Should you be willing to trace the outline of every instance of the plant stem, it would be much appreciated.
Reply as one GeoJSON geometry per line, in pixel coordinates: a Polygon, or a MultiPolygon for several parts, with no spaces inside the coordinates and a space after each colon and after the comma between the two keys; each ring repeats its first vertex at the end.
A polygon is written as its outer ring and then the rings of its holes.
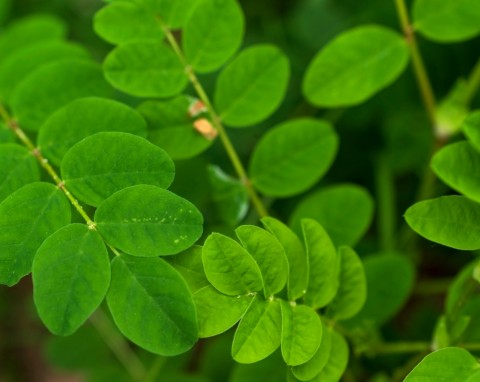
{"type": "Polygon", "coordinates": [[[395,239],[395,218],[396,214],[395,207],[395,192],[394,181],[392,171],[385,157],[382,153],[376,160],[375,177],[378,202],[378,221],[377,225],[380,238],[380,246],[382,251],[392,251],[396,248],[395,239]]]}
{"type": "Polygon", "coordinates": [[[373,353],[376,355],[383,354],[383,355],[392,354],[412,353],[423,352],[431,351],[431,342],[415,341],[410,342],[404,342],[382,343],[377,345],[369,349],[373,353]]]}
{"type": "Polygon", "coordinates": [[[174,52],[184,67],[187,75],[198,96],[207,109],[212,121],[213,125],[217,131],[228,156],[240,180],[245,186],[254,207],[260,217],[264,217],[268,216],[267,210],[262,201],[256,192],[238,155],[223,125],[220,117],[213,106],[213,105],[200,82],[193,69],[189,64],[178,43],[175,37],[169,28],[158,18],[160,24],[164,31],[166,37],[174,52]]]}
{"type": "Polygon", "coordinates": [[[153,364],[148,371],[147,375],[145,377],[143,382],[154,382],[158,379],[158,375],[161,370],[167,359],[168,358],[166,358],[162,356],[157,356],[153,364]]]}
{"type": "Polygon", "coordinates": [[[137,356],[135,352],[133,352],[124,339],[117,331],[100,307],[90,318],[90,322],[95,328],[127,371],[134,381],[144,381],[147,372],[143,364],[137,356]]]}
{"type": "Polygon", "coordinates": [[[452,282],[452,278],[440,278],[442,279],[421,280],[417,283],[413,291],[413,294],[427,296],[438,294],[442,294],[446,293],[452,282]]]}
{"type": "Polygon", "coordinates": [[[469,105],[476,94],[480,87],[480,59],[479,59],[476,64],[471,73],[467,81],[467,86],[465,94],[464,102],[467,106],[469,105]]]}

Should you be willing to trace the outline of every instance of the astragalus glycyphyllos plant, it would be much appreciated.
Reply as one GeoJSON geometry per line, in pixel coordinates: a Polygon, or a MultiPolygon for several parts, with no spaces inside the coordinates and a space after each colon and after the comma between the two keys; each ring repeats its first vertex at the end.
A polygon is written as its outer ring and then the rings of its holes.
{"type": "MultiPolygon", "coordinates": [[[[12,21],[0,36],[0,283],[12,287],[31,272],[36,313],[49,331],[58,336],[48,340],[47,353],[54,366],[87,370],[87,380],[186,381],[434,381],[474,381],[480,376],[474,355],[478,348],[478,264],[467,259],[458,267],[458,275],[439,290],[446,293],[445,311],[427,311],[436,323],[424,323],[414,305],[420,294],[437,293],[437,280],[415,283],[416,271],[423,277],[425,246],[402,222],[398,211],[415,202],[404,215],[409,226],[428,239],[456,249],[479,250],[477,178],[479,116],[472,108],[480,81],[480,65],[465,79],[458,79],[438,103],[418,43],[419,37],[448,44],[473,39],[480,33],[480,2],[472,0],[414,0],[411,13],[403,0],[388,3],[388,14],[397,12],[401,30],[388,18],[357,22],[332,37],[302,66],[293,51],[260,39],[243,41],[249,25],[243,3],[233,0],[109,0],[92,17],[96,34],[113,46],[100,65],[83,45],[65,40],[66,24],[52,15],[38,14],[12,21]],[[365,138],[343,127],[350,122],[372,141],[378,133],[356,121],[363,112],[366,126],[375,114],[386,143],[371,150],[373,177],[359,185],[365,138]],[[399,319],[418,323],[419,330],[403,334],[394,329],[397,316],[415,290],[416,294],[399,319]],[[436,196],[435,175],[464,196],[436,196]],[[420,175],[397,201],[395,188],[406,173],[420,175]],[[405,71],[411,66],[422,99],[405,102],[412,94],[405,71]],[[296,102],[293,92],[311,104],[283,111],[296,102]],[[462,130],[469,142],[446,143],[462,130]],[[426,134],[412,132],[411,114],[426,134]],[[432,173],[420,159],[429,157],[433,146],[432,173]],[[376,203],[377,229],[370,228],[376,203]],[[68,356],[76,348],[86,349],[78,357],[68,356]],[[367,187],[374,183],[375,202],[367,187]],[[394,355],[385,367],[385,355],[394,355]]],[[[326,2],[304,1],[290,21],[309,19],[304,14],[320,9],[330,21],[341,16],[327,12],[326,2]]]]}

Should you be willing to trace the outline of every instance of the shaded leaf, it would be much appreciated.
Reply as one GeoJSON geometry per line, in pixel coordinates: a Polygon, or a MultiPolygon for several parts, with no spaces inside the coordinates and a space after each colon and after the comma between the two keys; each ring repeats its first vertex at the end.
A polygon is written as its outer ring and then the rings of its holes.
{"type": "Polygon", "coordinates": [[[207,279],[204,270],[202,260],[202,247],[195,245],[185,251],[173,256],[166,257],[165,260],[177,270],[185,280],[189,286],[191,291],[194,292],[210,284],[207,279]]]}
{"type": "Polygon", "coordinates": [[[480,152],[480,110],[471,113],[467,116],[463,122],[462,126],[462,130],[470,142],[476,150],[480,152]]]}
{"type": "Polygon", "coordinates": [[[327,363],[320,373],[320,374],[311,380],[311,382],[336,382],[340,380],[347,367],[348,362],[349,358],[349,348],[347,343],[343,336],[338,333],[333,329],[331,332],[332,345],[331,346],[330,356],[327,363]]]}

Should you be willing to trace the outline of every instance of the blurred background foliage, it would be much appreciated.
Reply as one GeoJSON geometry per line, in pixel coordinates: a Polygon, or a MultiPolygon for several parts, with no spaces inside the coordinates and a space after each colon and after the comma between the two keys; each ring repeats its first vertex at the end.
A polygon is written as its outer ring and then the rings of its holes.
{"type": "MultiPolygon", "coordinates": [[[[340,32],[357,25],[376,23],[400,30],[393,1],[323,0],[240,0],[247,19],[245,46],[262,42],[277,44],[286,52],[291,62],[292,77],[287,97],[278,111],[260,126],[229,131],[230,135],[245,164],[256,143],[265,130],[287,119],[300,116],[320,117],[332,121],[340,137],[340,150],[332,168],[316,188],[338,182],[352,182],[366,187],[376,199],[377,209],[380,201],[378,179],[387,176],[394,180],[396,224],[400,227],[404,226],[402,214],[413,201],[420,177],[429,161],[432,139],[429,126],[411,69],[407,70],[396,83],[360,106],[347,109],[319,110],[309,105],[301,95],[301,81],[308,63],[319,49],[340,32]]],[[[14,288],[0,287],[0,381],[129,381],[127,376],[96,331],[88,325],[69,338],[52,338],[37,320],[31,296],[31,282],[26,278],[14,288]]],[[[279,381],[284,372],[276,367],[274,357],[257,365],[239,368],[234,366],[230,356],[231,332],[217,338],[202,342],[190,353],[168,360],[137,350],[147,364],[155,363],[161,371],[158,381],[199,382],[279,381]],[[180,373],[180,369],[196,373],[180,373]]],[[[388,339],[431,339],[432,326],[443,309],[444,278],[452,277],[471,257],[422,241],[424,248],[417,273],[419,281],[437,277],[439,293],[424,295],[420,287],[398,316],[383,326],[382,335],[388,339]]],[[[70,28],[70,38],[85,45],[100,62],[111,48],[93,33],[92,16],[103,4],[98,0],[0,0],[0,25],[4,27],[9,21],[34,13],[53,13],[65,20],[70,28]]],[[[196,204],[205,213],[207,234],[213,230],[229,232],[234,228],[221,223],[209,197],[207,164],[214,163],[231,173],[230,163],[218,141],[210,150],[195,159],[177,162],[177,175],[173,190],[196,204]]],[[[437,44],[419,37],[419,43],[436,95],[440,99],[445,96],[460,77],[466,77],[478,58],[480,37],[458,44],[437,44]]],[[[405,356],[383,356],[374,359],[364,358],[354,359],[351,368],[358,380],[388,380],[376,371],[391,372],[406,361],[405,356]]],[[[270,208],[274,215],[287,222],[296,204],[306,196],[300,195],[293,198],[274,200],[270,208]]],[[[379,252],[378,229],[375,221],[366,236],[356,248],[363,255],[379,252]]],[[[200,77],[208,90],[213,88],[214,74],[200,77]]],[[[135,106],[140,101],[119,95],[120,100],[135,106]]],[[[255,222],[256,216],[246,217],[246,222],[255,222]]],[[[101,324],[108,324],[108,318],[99,318],[101,324]]],[[[479,106],[478,96],[473,103],[474,108],[479,106]]]]}

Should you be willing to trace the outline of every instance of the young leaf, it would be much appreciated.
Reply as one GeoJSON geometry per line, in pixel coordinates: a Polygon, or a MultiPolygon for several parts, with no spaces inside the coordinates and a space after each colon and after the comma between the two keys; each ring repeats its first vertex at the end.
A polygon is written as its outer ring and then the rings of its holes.
{"type": "Polygon", "coordinates": [[[143,119],[136,111],[125,105],[116,101],[103,98],[91,97],[78,99],[59,109],[49,117],[41,127],[38,136],[37,142],[44,156],[57,166],[61,166],[60,165],[64,156],[69,149],[78,142],[85,138],[98,132],[107,131],[118,131],[146,137],[147,133],[146,123],[143,119]]]}
{"type": "Polygon", "coordinates": [[[309,271],[308,258],[304,247],[301,241],[293,231],[280,221],[270,217],[266,217],[261,220],[263,225],[278,239],[284,248],[288,261],[289,268],[288,291],[288,299],[292,301],[296,300],[303,296],[306,292],[308,283],[308,275],[309,271]]]}
{"type": "Polygon", "coordinates": [[[70,223],[71,215],[71,209],[68,201],[60,189],[49,183],[35,182],[24,186],[5,199],[0,205],[0,284],[11,286],[15,284],[24,276],[30,273],[34,256],[37,250],[45,239],[60,228],[70,223]]]}
{"type": "Polygon", "coordinates": [[[473,250],[480,249],[480,205],[464,197],[455,195],[441,197],[434,199],[422,201],[411,206],[405,213],[405,218],[410,227],[416,232],[427,239],[446,246],[462,250],[473,250]]]}
{"type": "Polygon", "coordinates": [[[276,300],[264,300],[261,296],[257,295],[251,304],[247,312],[241,321],[235,333],[232,348],[232,356],[234,360],[240,363],[252,363],[257,362],[267,357],[271,354],[280,346],[282,318],[280,302],[276,300]]]}
{"type": "Polygon", "coordinates": [[[284,249],[279,241],[273,235],[258,227],[250,225],[244,225],[237,228],[235,232],[240,241],[244,247],[251,255],[258,265],[261,272],[263,281],[265,298],[268,298],[280,292],[286,286],[289,271],[288,264],[284,249]]]}
{"type": "Polygon", "coordinates": [[[244,315],[253,299],[252,295],[234,296],[228,296],[221,293],[212,286],[207,286],[198,290],[193,296],[197,313],[197,319],[199,327],[199,337],[204,338],[214,336],[225,332],[238,322],[244,315]]]}
{"type": "Polygon", "coordinates": [[[33,71],[46,64],[65,59],[88,59],[88,52],[82,47],[76,44],[53,40],[46,42],[41,42],[37,44],[29,46],[10,55],[0,63],[0,98],[6,101],[10,99],[12,93],[21,82],[25,78],[33,71]]]}
{"type": "Polygon", "coordinates": [[[290,218],[290,225],[297,233],[301,233],[301,219],[306,218],[311,218],[317,220],[327,231],[332,240],[336,246],[347,245],[353,247],[366,232],[373,218],[373,200],[367,190],[357,185],[351,184],[339,184],[324,188],[305,197],[296,207],[290,218]]]}
{"type": "Polygon", "coordinates": [[[105,77],[113,87],[128,94],[139,97],[159,97],[166,98],[174,96],[178,94],[186,87],[188,80],[183,66],[172,50],[161,42],[153,40],[134,40],[126,43],[114,49],[107,57],[104,64],[105,77]]]}
{"type": "Polygon", "coordinates": [[[451,347],[438,350],[426,356],[407,376],[404,380],[406,382],[436,382],[440,380],[455,382],[461,382],[466,381],[469,377],[480,369],[480,365],[475,358],[467,351],[460,348],[451,347]]]}
{"type": "Polygon", "coordinates": [[[266,195],[278,197],[288,197],[302,192],[314,185],[327,171],[330,167],[336,154],[338,145],[338,137],[328,122],[304,118],[283,123],[270,130],[260,141],[256,147],[249,166],[251,180],[256,188],[266,195]]]}
{"type": "Polygon", "coordinates": [[[37,161],[30,151],[19,145],[11,143],[4,144],[0,144],[0,202],[13,192],[25,185],[40,180],[40,173],[38,163],[37,161]]]}
{"type": "Polygon", "coordinates": [[[12,96],[12,109],[22,128],[32,131],[37,131],[45,120],[56,110],[78,98],[89,96],[109,96],[112,90],[105,81],[100,67],[96,63],[75,59],[67,59],[42,66],[33,72],[19,84],[12,96]]]}
{"type": "Polygon", "coordinates": [[[267,118],[277,109],[284,97],[287,89],[289,76],[289,65],[288,60],[281,50],[271,45],[257,45],[244,50],[222,71],[217,80],[215,92],[215,104],[222,120],[228,125],[234,127],[242,127],[255,124],[267,118]]]}
{"type": "Polygon", "coordinates": [[[64,157],[61,168],[62,177],[68,189],[83,202],[96,207],[114,193],[126,187],[141,184],[153,185],[162,188],[168,188],[174,179],[175,171],[173,162],[163,150],[143,138],[130,134],[119,132],[100,132],[84,139],[73,146],[64,157]],[[102,152],[102,160],[98,161],[97,154],[102,152]]]}
{"type": "Polygon", "coordinates": [[[203,269],[202,256],[202,247],[195,245],[185,251],[173,256],[166,257],[165,260],[177,270],[189,285],[191,291],[194,292],[206,286],[210,285],[203,269]]]}
{"type": "Polygon", "coordinates": [[[413,4],[413,27],[426,37],[435,41],[442,42],[457,42],[469,39],[474,37],[480,33],[480,4],[474,0],[444,0],[440,1],[432,0],[416,0],[413,4]]]}
{"type": "Polygon", "coordinates": [[[480,174],[480,153],[475,150],[468,141],[452,143],[436,152],[432,159],[431,166],[436,175],[444,182],[455,190],[460,192],[469,198],[480,203],[480,177],[476,174],[480,174]]]}
{"type": "Polygon", "coordinates": [[[7,29],[3,31],[0,40],[0,57],[5,58],[9,55],[30,45],[38,43],[44,43],[48,41],[62,39],[66,33],[66,26],[63,21],[51,15],[43,14],[38,14],[23,18],[11,24],[7,29]]]}
{"type": "Polygon", "coordinates": [[[320,346],[322,339],[323,328],[319,315],[310,307],[303,305],[295,305],[293,306],[286,302],[282,302],[281,306],[282,314],[282,326],[281,349],[283,358],[288,366],[296,366],[304,364],[313,358],[320,346]]]}
{"type": "Polygon", "coordinates": [[[46,239],[37,251],[33,263],[32,272],[34,288],[34,299],[40,318],[50,331],[57,335],[69,335],[73,333],[82,325],[101,303],[107,292],[110,282],[110,264],[108,254],[103,241],[96,231],[90,230],[85,224],[72,224],[62,228],[46,239]]]}
{"type": "Polygon", "coordinates": [[[195,206],[186,200],[168,191],[155,186],[147,185],[136,185],[124,189],[115,193],[101,203],[95,213],[95,221],[99,232],[109,243],[128,254],[135,256],[150,257],[175,254],[187,249],[196,242],[202,233],[203,217],[195,206]]]}
{"type": "Polygon", "coordinates": [[[308,381],[312,379],[320,373],[327,363],[329,359],[331,351],[332,345],[332,334],[333,330],[329,327],[322,326],[322,337],[320,345],[314,356],[307,362],[301,365],[295,366],[291,368],[291,371],[296,378],[301,381],[308,381]]]}
{"type": "Polygon", "coordinates": [[[228,175],[222,171],[220,167],[212,165],[209,165],[208,170],[211,197],[215,210],[221,221],[233,227],[237,225],[247,214],[249,206],[249,200],[248,193],[244,185],[239,180],[228,175]]]}
{"type": "Polygon", "coordinates": [[[332,342],[330,356],[327,363],[320,373],[314,378],[310,382],[335,382],[339,381],[341,377],[344,373],[348,363],[349,357],[349,350],[348,345],[346,341],[343,336],[338,333],[334,330],[331,331],[332,342]]]}
{"type": "Polygon", "coordinates": [[[340,260],[340,275],[339,288],[337,294],[328,307],[328,315],[335,320],[344,320],[353,317],[361,310],[365,303],[367,294],[365,273],[362,262],[354,250],[349,247],[342,246],[338,249],[340,260]]]}
{"type": "Polygon", "coordinates": [[[462,126],[462,130],[470,142],[476,150],[480,152],[480,110],[473,112],[468,115],[463,122],[462,126]]]}
{"type": "Polygon", "coordinates": [[[192,297],[187,285],[177,271],[160,258],[141,258],[122,255],[113,259],[111,285],[107,295],[107,302],[115,322],[122,333],[134,343],[151,352],[166,356],[176,355],[187,351],[193,346],[198,337],[195,309],[192,297]]]}
{"type": "Polygon", "coordinates": [[[234,240],[218,233],[212,233],[206,240],[204,244],[202,258],[206,275],[211,284],[220,292],[232,296],[245,295],[254,292],[260,291],[263,287],[262,276],[259,267],[251,255],[239,244],[234,240]]]}
{"type": "Polygon", "coordinates": [[[188,62],[194,69],[200,73],[205,73],[214,71],[223,65],[239,48],[243,39],[245,21],[242,10],[236,0],[202,0],[194,9],[185,23],[183,35],[183,47],[188,62]]]}
{"type": "Polygon", "coordinates": [[[401,35],[387,28],[375,25],[367,25],[358,27],[342,33],[320,51],[313,60],[307,70],[303,84],[303,92],[308,101],[319,107],[339,107],[356,105],[365,101],[389,85],[398,78],[406,67],[409,55],[407,43],[401,35]]]}
{"type": "Polygon", "coordinates": [[[315,309],[324,307],[330,303],[337,292],[339,285],[338,274],[339,276],[339,261],[337,253],[329,237],[321,225],[313,219],[302,219],[302,226],[309,263],[309,279],[307,291],[305,295],[305,303],[315,309]]]}
{"type": "Polygon", "coordinates": [[[165,101],[157,100],[150,100],[143,103],[138,107],[138,111],[141,113],[148,123],[149,130],[148,137],[151,142],[161,147],[174,159],[187,159],[196,156],[207,149],[211,145],[213,141],[206,138],[196,130],[193,125],[194,121],[188,114],[189,107],[192,102],[190,98],[184,95],[179,96],[165,101]]]}

